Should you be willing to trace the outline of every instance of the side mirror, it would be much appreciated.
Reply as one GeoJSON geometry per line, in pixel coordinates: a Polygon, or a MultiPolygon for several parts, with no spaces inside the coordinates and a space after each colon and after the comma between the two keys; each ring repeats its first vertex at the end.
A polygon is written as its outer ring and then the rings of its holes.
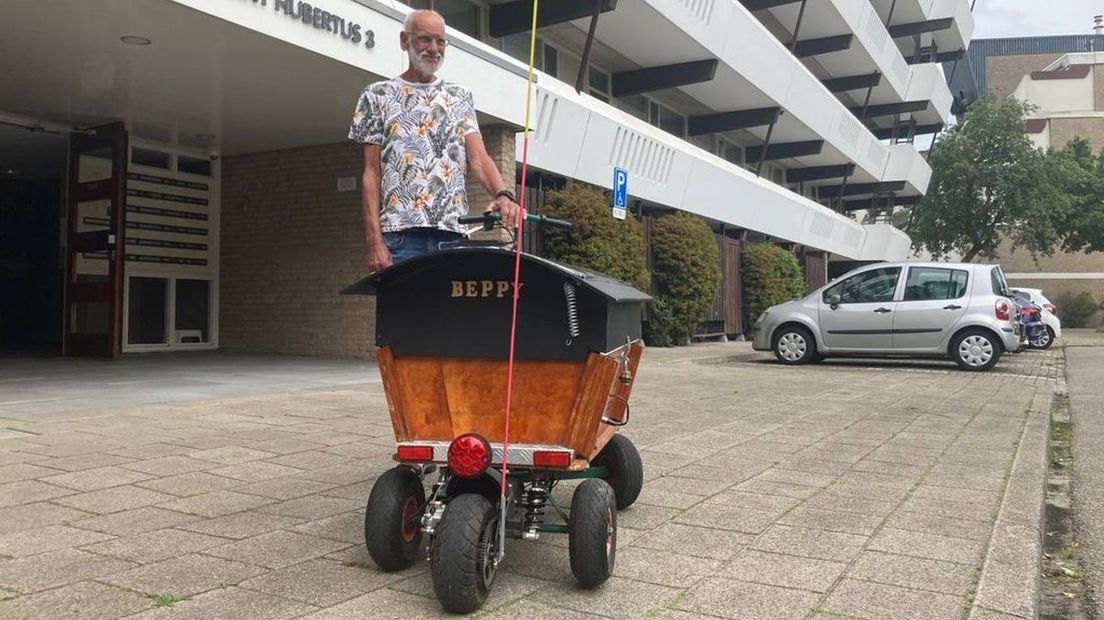
{"type": "Polygon", "coordinates": [[[841,296],[838,294],[832,294],[828,295],[826,299],[828,304],[834,309],[840,304],[841,300],[841,296]]]}

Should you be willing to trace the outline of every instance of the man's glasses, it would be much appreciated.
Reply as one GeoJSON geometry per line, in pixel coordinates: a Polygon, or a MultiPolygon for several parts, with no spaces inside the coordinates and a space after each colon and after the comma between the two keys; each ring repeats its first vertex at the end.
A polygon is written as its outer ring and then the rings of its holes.
{"type": "Polygon", "coordinates": [[[439,48],[443,48],[448,46],[449,42],[446,38],[438,38],[427,35],[421,35],[415,36],[411,35],[414,40],[421,46],[426,47],[435,42],[439,48]]]}

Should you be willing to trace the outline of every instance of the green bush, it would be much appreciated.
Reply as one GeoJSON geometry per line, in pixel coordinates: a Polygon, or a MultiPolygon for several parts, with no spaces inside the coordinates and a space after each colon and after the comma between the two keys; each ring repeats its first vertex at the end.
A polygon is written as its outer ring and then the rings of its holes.
{"type": "Polygon", "coordinates": [[[1058,308],[1063,327],[1076,328],[1085,327],[1092,316],[1099,310],[1100,306],[1087,291],[1076,294],[1070,293],[1063,293],[1057,296],[1054,301],[1058,308]]]}
{"type": "Polygon", "coordinates": [[[805,292],[806,282],[799,262],[793,253],[773,244],[750,245],[744,250],[742,264],[744,315],[749,322],[753,321],[768,307],[801,297],[805,292]]]}
{"type": "Polygon", "coordinates": [[[570,265],[593,270],[630,283],[641,291],[649,291],[649,279],[645,258],[642,225],[631,216],[621,221],[612,217],[610,200],[598,188],[580,183],[569,183],[563,190],[550,193],[542,210],[543,215],[572,222],[574,227],[567,230],[545,227],[543,253],[547,258],[570,265]]]}
{"type": "Polygon", "coordinates": [[[681,345],[688,342],[713,303],[719,290],[721,279],[718,250],[714,233],[705,221],[687,213],[681,212],[657,217],[652,228],[652,249],[654,266],[655,302],[653,302],[645,335],[649,345],[658,346],[681,345]]]}

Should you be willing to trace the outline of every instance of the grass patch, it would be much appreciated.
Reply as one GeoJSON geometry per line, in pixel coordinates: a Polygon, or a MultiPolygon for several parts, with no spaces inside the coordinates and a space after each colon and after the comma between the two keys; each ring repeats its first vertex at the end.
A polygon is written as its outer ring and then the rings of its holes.
{"type": "Polygon", "coordinates": [[[3,589],[0,589],[0,601],[6,601],[11,600],[17,597],[19,593],[3,589]]]}
{"type": "Polygon", "coordinates": [[[154,604],[158,607],[170,607],[176,603],[186,600],[188,598],[170,593],[165,593],[163,594],[148,594],[148,597],[153,600],[154,604]]]}
{"type": "Polygon", "coordinates": [[[237,587],[241,583],[238,581],[228,580],[230,581],[224,581],[219,583],[218,586],[219,588],[224,590],[237,587]]]}

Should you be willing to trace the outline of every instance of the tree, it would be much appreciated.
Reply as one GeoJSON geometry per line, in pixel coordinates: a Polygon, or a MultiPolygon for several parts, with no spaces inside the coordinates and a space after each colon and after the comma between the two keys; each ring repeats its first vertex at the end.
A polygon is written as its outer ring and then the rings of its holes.
{"type": "Polygon", "coordinates": [[[544,215],[573,222],[572,229],[565,230],[548,227],[544,233],[544,254],[550,259],[579,267],[590,269],[630,283],[639,290],[648,291],[650,281],[645,258],[642,225],[632,216],[620,221],[611,216],[609,200],[599,188],[572,181],[562,191],[550,192],[543,211],[544,215]]]}
{"type": "Polygon", "coordinates": [[[1032,107],[1014,98],[998,99],[989,93],[971,105],[961,123],[947,131],[931,148],[932,175],[927,194],[917,206],[908,230],[916,249],[929,251],[936,259],[958,252],[967,263],[977,257],[994,258],[1002,239],[1009,239],[1015,247],[1024,247],[1033,253],[1051,254],[1063,237],[1057,230],[1068,226],[1069,197],[1060,188],[1066,183],[1065,170],[1048,165],[1065,161],[1035,148],[1024,131],[1025,119],[1032,107]]]}
{"type": "Polygon", "coordinates": [[[1062,191],[1067,195],[1069,202],[1068,227],[1062,243],[1062,249],[1071,252],[1104,251],[1104,150],[1097,156],[1092,155],[1092,145],[1085,138],[1077,138],[1066,145],[1062,150],[1051,153],[1052,164],[1062,191]]]}

